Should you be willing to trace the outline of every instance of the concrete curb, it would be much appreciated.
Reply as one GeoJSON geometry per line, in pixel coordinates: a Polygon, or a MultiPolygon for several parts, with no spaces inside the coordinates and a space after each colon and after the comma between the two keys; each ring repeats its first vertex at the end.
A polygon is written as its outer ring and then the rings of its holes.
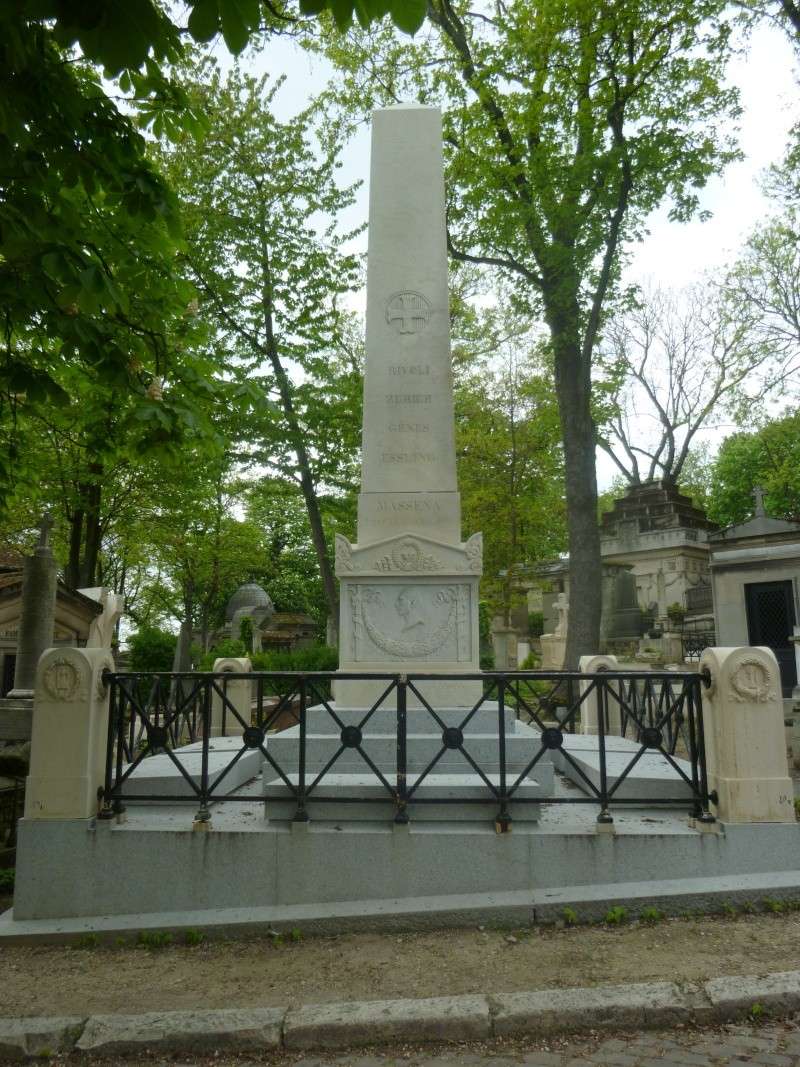
{"type": "Polygon", "coordinates": [[[800,1011],[800,970],[759,976],[720,977],[693,987],[661,982],[483,995],[305,1005],[298,1008],[252,1008],[47,1018],[0,1019],[0,1059],[20,1060],[75,1051],[102,1054],[136,1054],[146,1050],[181,1053],[267,1049],[338,1049],[403,1042],[451,1042],[483,1040],[509,1035],[534,1037],[587,1030],[642,1029],[689,1022],[704,1023],[800,1011]]]}

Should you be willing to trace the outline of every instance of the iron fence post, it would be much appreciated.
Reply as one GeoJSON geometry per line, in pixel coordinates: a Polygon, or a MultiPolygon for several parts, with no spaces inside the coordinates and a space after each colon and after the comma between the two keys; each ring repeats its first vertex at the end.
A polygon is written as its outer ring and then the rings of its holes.
{"type": "Polygon", "coordinates": [[[702,685],[704,680],[700,675],[690,680],[693,691],[693,706],[696,710],[696,729],[701,801],[701,814],[698,820],[705,823],[715,823],[717,818],[708,810],[708,799],[716,800],[716,793],[713,797],[709,796],[704,728],[702,692],[702,685]]]}
{"type": "Polygon", "coordinates": [[[293,822],[308,822],[309,818],[306,808],[306,730],[307,692],[305,675],[302,675],[299,682],[300,704],[298,775],[297,796],[297,808],[293,822]]]}
{"type": "MultiPolygon", "coordinates": [[[[102,793],[102,805],[98,814],[98,818],[104,820],[113,819],[114,813],[111,802],[113,751],[116,721],[117,687],[115,680],[112,674],[106,670],[103,674],[104,681],[110,685],[108,723],[104,783],[102,793]]],[[[121,736],[118,741],[121,748],[121,736]]]]}
{"type": "Polygon", "coordinates": [[[203,680],[202,713],[201,769],[200,792],[200,806],[195,816],[193,828],[205,830],[210,829],[211,821],[211,814],[209,808],[209,776],[208,769],[211,714],[211,701],[213,682],[213,678],[207,678],[203,680]]]}
{"type": "Polygon", "coordinates": [[[397,807],[394,822],[401,825],[407,824],[409,820],[407,808],[407,675],[402,674],[397,676],[396,682],[397,698],[397,723],[396,746],[397,778],[397,807]]]}
{"type": "MultiPolygon", "coordinates": [[[[118,692],[116,702],[116,726],[115,731],[117,743],[116,752],[116,781],[119,782],[122,776],[123,748],[122,740],[124,733],[124,716],[125,700],[118,692]]],[[[121,818],[125,812],[125,806],[120,797],[113,798],[114,788],[112,784],[111,791],[112,795],[111,806],[113,813],[117,818],[121,818]]],[[[132,702],[131,707],[131,736],[135,736],[135,709],[132,702]]],[[[129,755],[132,761],[134,757],[133,750],[133,744],[131,744],[129,755]]]]}
{"type": "Polygon", "coordinates": [[[598,742],[598,746],[600,769],[600,797],[601,809],[596,820],[598,824],[607,825],[613,823],[613,819],[608,809],[608,788],[606,762],[607,694],[606,687],[608,683],[606,679],[596,678],[597,694],[598,742]]]}
{"type": "Polygon", "coordinates": [[[500,807],[496,823],[496,829],[498,833],[509,833],[511,828],[511,817],[508,810],[508,802],[506,772],[505,706],[505,692],[507,681],[506,676],[502,675],[498,682],[498,732],[499,754],[499,793],[500,807]]]}

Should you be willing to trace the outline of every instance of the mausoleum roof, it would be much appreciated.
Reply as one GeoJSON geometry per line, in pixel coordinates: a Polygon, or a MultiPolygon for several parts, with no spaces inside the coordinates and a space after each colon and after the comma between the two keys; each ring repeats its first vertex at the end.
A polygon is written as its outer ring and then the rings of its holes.
{"type": "Polygon", "coordinates": [[[272,609],[273,604],[267,592],[258,583],[253,582],[243,584],[237,589],[228,602],[226,609],[226,621],[231,623],[236,613],[244,609],[255,609],[259,608],[272,609]]]}
{"type": "Polygon", "coordinates": [[[715,530],[717,526],[707,516],[703,510],[695,506],[690,497],[683,494],[674,486],[661,482],[653,481],[630,487],[625,496],[615,499],[613,509],[602,516],[601,533],[603,537],[615,537],[619,532],[619,524],[634,524],[639,533],[673,529],[715,530]]]}

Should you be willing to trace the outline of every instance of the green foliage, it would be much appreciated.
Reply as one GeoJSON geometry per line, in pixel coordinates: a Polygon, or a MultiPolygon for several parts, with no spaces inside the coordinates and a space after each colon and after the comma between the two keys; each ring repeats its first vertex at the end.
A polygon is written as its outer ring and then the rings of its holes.
{"type": "Polygon", "coordinates": [[[486,652],[481,653],[479,661],[480,671],[495,671],[495,661],[494,652],[490,650],[486,652]]]}
{"type": "Polygon", "coordinates": [[[764,910],[774,914],[782,914],[786,909],[786,902],[773,898],[763,898],[762,903],[764,910]]]}
{"type": "Polygon", "coordinates": [[[246,616],[240,620],[239,629],[239,638],[242,644],[247,651],[253,650],[253,641],[254,631],[252,619],[246,616]]]}
{"type": "Polygon", "coordinates": [[[606,913],[604,917],[604,922],[608,925],[621,925],[627,922],[628,918],[628,911],[624,906],[618,905],[610,908],[606,913]]]}
{"type": "Polygon", "coordinates": [[[757,485],[765,490],[764,504],[768,514],[777,518],[800,519],[800,413],[792,412],[762,424],[757,430],[733,434],[723,441],[713,466],[709,483],[708,516],[723,526],[744,522],[752,516],[754,510],[753,491],[757,485]]]}
{"type": "Polygon", "coordinates": [[[796,818],[800,821],[800,797],[795,797],[794,802],[794,807],[796,818]]]}
{"type": "Polygon", "coordinates": [[[729,902],[724,902],[721,906],[721,912],[728,917],[732,917],[736,916],[737,912],[737,908],[733,904],[729,902]]]}
{"type": "Polygon", "coordinates": [[[7,893],[13,892],[15,883],[15,868],[11,867],[12,868],[0,868],[0,892],[7,893]]]}
{"type": "Polygon", "coordinates": [[[73,947],[80,950],[91,950],[97,948],[101,944],[99,935],[95,933],[87,933],[82,935],[73,943],[73,947]]]}
{"type": "Polygon", "coordinates": [[[653,924],[662,921],[665,917],[665,913],[656,907],[654,906],[646,906],[640,913],[640,920],[646,923],[653,924]]]}
{"type": "Polygon", "coordinates": [[[324,645],[320,645],[293,651],[268,651],[254,654],[252,658],[253,670],[268,671],[291,671],[322,672],[335,671],[338,667],[338,650],[324,645]]]}
{"type": "Polygon", "coordinates": [[[303,938],[303,934],[300,929],[295,927],[290,930],[289,936],[290,940],[295,943],[300,942],[303,938]]]}
{"type": "Polygon", "coordinates": [[[202,944],[205,940],[205,935],[201,930],[192,928],[185,931],[184,936],[184,943],[191,948],[202,944]]]}
{"type": "Polygon", "coordinates": [[[755,1002],[750,1006],[749,1014],[752,1019],[756,1021],[763,1017],[765,1010],[763,1005],[759,1002],[755,1002]]]}
{"type": "Polygon", "coordinates": [[[148,672],[171,671],[173,666],[176,642],[176,635],[153,627],[145,627],[133,634],[129,640],[129,648],[130,652],[129,669],[134,672],[148,672]]]}
{"type": "Polygon", "coordinates": [[[531,637],[540,637],[544,632],[544,617],[543,612],[538,611],[528,613],[528,632],[531,637]]]}
{"type": "Polygon", "coordinates": [[[140,931],[137,938],[137,943],[138,947],[150,950],[158,950],[163,949],[172,945],[174,940],[172,933],[165,931],[140,931]]]}
{"type": "Polygon", "coordinates": [[[562,911],[562,918],[566,926],[575,926],[579,921],[579,917],[576,911],[570,907],[565,907],[562,911]]]}

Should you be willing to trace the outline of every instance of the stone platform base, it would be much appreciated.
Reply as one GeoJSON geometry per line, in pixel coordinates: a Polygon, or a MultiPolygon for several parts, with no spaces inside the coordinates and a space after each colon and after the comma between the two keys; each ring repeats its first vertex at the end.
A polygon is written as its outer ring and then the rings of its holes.
{"type": "Polygon", "coordinates": [[[211,830],[192,832],[192,803],[130,807],[124,823],[89,820],[20,820],[14,917],[18,920],[137,915],[308,905],[320,909],[350,901],[368,901],[390,913],[411,898],[469,895],[490,899],[497,894],[538,892],[591,891],[593,887],[635,882],[660,882],[665,892],[683,879],[728,877],[783,872],[792,880],[799,868],[800,824],[717,825],[717,833],[692,829],[685,814],[649,808],[615,810],[613,832],[597,833],[596,805],[543,803],[538,824],[515,819],[510,833],[496,834],[493,811],[472,822],[426,822],[412,808],[410,825],[398,827],[386,822],[348,822],[316,819],[311,804],[311,823],[278,824],[265,821],[259,783],[253,783],[253,801],[214,805],[211,830]]]}

